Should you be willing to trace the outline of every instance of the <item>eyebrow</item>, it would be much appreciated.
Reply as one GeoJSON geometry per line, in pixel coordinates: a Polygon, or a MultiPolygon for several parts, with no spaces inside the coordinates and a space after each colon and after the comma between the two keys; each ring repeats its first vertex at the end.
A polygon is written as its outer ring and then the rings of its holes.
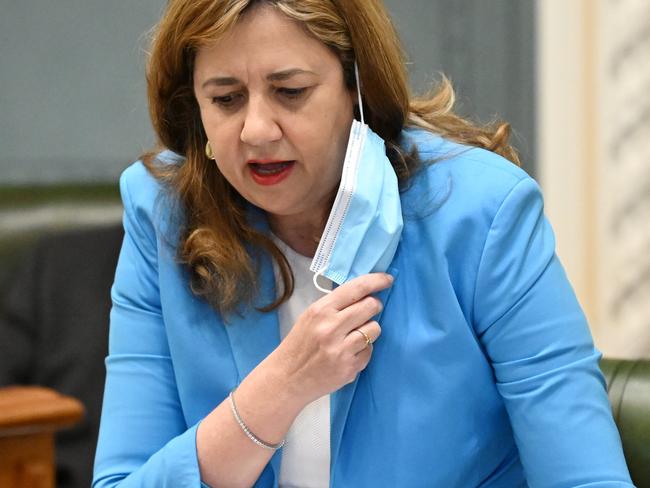
{"type": "MultiPolygon", "coordinates": [[[[275,72],[270,74],[265,78],[269,81],[284,81],[296,75],[303,74],[308,74],[315,75],[315,73],[311,71],[295,68],[275,72]]],[[[230,86],[240,84],[240,80],[234,77],[214,77],[207,80],[202,84],[202,89],[209,85],[224,86],[230,86]]]]}
{"type": "Polygon", "coordinates": [[[267,80],[272,81],[283,81],[296,75],[301,74],[308,74],[315,75],[315,73],[310,71],[294,68],[272,73],[267,76],[267,80]]]}

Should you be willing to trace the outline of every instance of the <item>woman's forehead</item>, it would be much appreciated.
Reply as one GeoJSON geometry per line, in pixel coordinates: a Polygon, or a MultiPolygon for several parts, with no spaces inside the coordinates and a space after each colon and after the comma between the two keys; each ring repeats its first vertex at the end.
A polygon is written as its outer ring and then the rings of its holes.
{"type": "Polygon", "coordinates": [[[338,59],[327,46],[307,33],[303,26],[274,8],[266,6],[256,8],[245,14],[230,30],[214,41],[199,48],[195,59],[195,73],[200,76],[206,70],[212,72],[216,69],[223,71],[224,76],[231,72],[241,72],[253,70],[266,77],[274,73],[289,70],[299,70],[316,73],[329,68],[332,62],[338,63],[338,59]]]}

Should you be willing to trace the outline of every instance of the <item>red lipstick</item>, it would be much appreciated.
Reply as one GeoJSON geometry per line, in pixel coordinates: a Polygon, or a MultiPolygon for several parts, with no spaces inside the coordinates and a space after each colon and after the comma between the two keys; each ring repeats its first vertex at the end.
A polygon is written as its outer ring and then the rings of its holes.
{"type": "Polygon", "coordinates": [[[252,179],[257,183],[265,186],[277,184],[289,176],[296,161],[264,159],[247,160],[248,167],[251,173],[252,179]]]}

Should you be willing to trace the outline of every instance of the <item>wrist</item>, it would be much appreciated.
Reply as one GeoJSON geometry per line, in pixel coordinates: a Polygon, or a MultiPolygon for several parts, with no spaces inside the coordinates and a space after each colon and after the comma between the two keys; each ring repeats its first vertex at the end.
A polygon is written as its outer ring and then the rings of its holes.
{"type": "Polygon", "coordinates": [[[236,405],[239,417],[256,437],[271,445],[281,443],[294,420],[307,403],[298,395],[294,393],[294,388],[287,386],[283,370],[280,366],[281,362],[274,359],[270,355],[255,368],[240,384],[236,389],[236,405]]]}
{"type": "Polygon", "coordinates": [[[249,428],[243,420],[240,415],[235,402],[234,395],[235,390],[230,392],[228,399],[231,411],[237,423],[248,438],[255,444],[267,450],[275,451],[283,447],[285,443],[285,439],[276,444],[271,444],[257,437],[249,428]]]}
{"type": "Polygon", "coordinates": [[[299,372],[293,365],[290,355],[286,354],[281,348],[277,348],[260,364],[265,366],[267,378],[270,384],[277,385],[276,389],[282,401],[289,409],[298,413],[308,404],[314,400],[306,387],[305,381],[300,377],[299,372]]]}

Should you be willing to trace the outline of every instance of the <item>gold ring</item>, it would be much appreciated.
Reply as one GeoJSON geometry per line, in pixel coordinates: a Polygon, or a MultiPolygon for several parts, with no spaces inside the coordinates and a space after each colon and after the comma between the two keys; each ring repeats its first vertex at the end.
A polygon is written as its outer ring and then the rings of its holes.
{"type": "Polygon", "coordinates": [[[370,338],[368,334],[367,334],[362,330],[358,328],[357,329],[353,329],[363,335],[363,338],[364,336],[366,342],[366,346],[368,346],[372,344],[372,340],[370,338]]]}

